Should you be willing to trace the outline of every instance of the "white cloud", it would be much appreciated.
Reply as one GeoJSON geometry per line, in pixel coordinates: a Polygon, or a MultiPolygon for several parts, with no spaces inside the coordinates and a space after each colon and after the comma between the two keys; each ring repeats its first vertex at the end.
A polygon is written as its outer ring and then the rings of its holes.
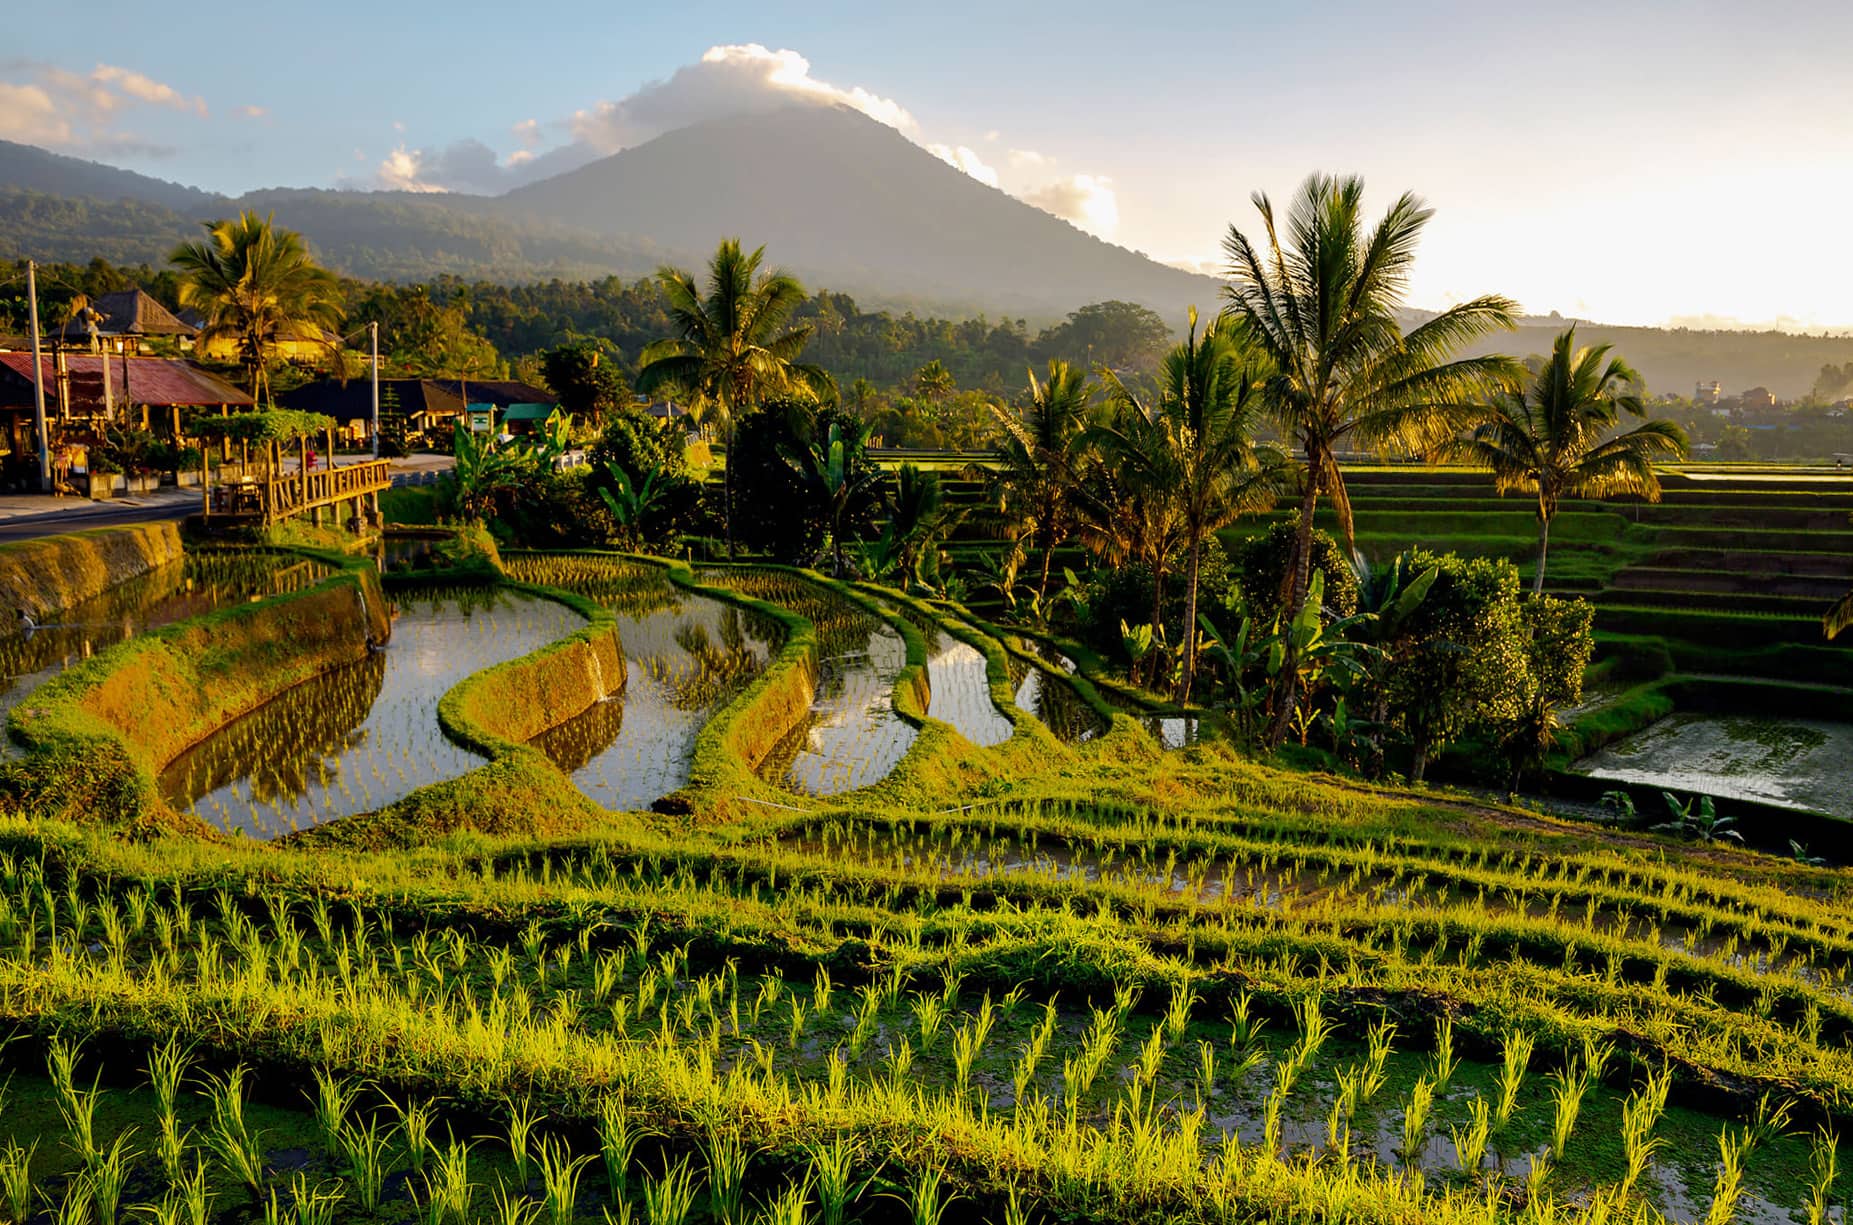
{"type": "Polygon", "coordinates": [[[259,105],[248,104],[237,108],[237,113],[245,118],[254,119],[262,119],[268,116],[269,112],[267,108],[259,105]]]}
{"type": "Polygon", "coordinates": [[[1018,149],[1010,149],[1009,154],[1009,162],[1013,168],[1039,168],[1050,164],[1053,160],[1045,155],[1034,151],[1018,149]]]}
{"type": "Polygon", "coordinates": [[[1119,219],[1116,193],[1108,177],[1085,174],[1075,174],[1028,191],[1021,197],[1028,203],[1067,220],[1099,237],[1110,238],[1117,229],[1119,219]]]}
{"type": "Polygon", "coordinates": [[[113,85],[124,95],[142,102],[184,111],[191,111],[203,117],[209,113],[205,100],[197,95],[189,98],[167,84],[155,80],[137,71],[117,66],[99,64],[92,74],[92,80],[107,86],[113,85]]]}
{"type": "Polygon", "coordinates": [[[187,94],[131,68],[99,63],[87,74],[42,61],[12,59],[0,61],[0,137],[53,148],[154,154],[163,150],[116,126],[118,118],[138,107],[153,106],[206,118],[209,108],[202,97],[187,94]]]}
{"type": "Polygon", "coordinates": [[[20,142],[51,147],[68,145],[74,143],[72,126],[46,90],[40,86],[0,81],[0,138],[20,142]]]}
{"type": "Polygon", "coordinates": [[[978,154],[967,146],[950,146],[942,144],[931,144],[926,146],[928,151],[973,178],[993,188],[998,188],[1000,184],[998,172],[992,167],[984,162],[978,154]]]}

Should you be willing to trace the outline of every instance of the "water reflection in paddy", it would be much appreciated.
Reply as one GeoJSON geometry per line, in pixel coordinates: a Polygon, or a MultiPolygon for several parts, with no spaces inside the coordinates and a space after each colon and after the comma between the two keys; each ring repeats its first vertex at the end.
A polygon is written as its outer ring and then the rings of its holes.
{"type": "Polygon", "coordinates": [[[530,652],[583,625],[580,615],[551,600],[491,588],[421,594],[401,599],[390,643],[376,656],[314,679],[225,727],[168,765],[160,782],[169,801],[222,828],[268,838],[337,817],[378,809],[425,785],[462,775],[484,760],[445,737],[437,721],[437,704],[444,693],[471,673],[530,652]]]}
{"type": "MultiPolygon", "coordinates": [[[[261,550],[218,549],[187,553],[180,562],[159,568],[46,619],[46,624],[25,626],[0,638],[0,721],[41,684],[91,654],[140,634],[227,606],[311,586],[331,572],[325,564],[292,555],[261,550]]],[[[17,747],[0,737],[0,752],[17,753],[17,747]]]]}
{"type": "Polygon", "coordinates": [[[776,746],[760,766],[760,775],[809,794],[829,795],[870,785],[886,777],[911,747],[917,731],[892,709],[893,686],[906,666],[905,640],[891,624],[855,603],[798,576],[778,572],[709,567],[700,572],[701,579],[794,610],[814,622],[818,638],[818,682],[813,704],[805,720],[776,746]]]}
{"type": "Polygon", "coordinates": [[[733,605],[676,590],[657,569],[637,567],[623,583],[596,585],[555,574],[553,580],[600,600],[616,613],[629,676],[621,692],[532,742],[572,776],[576,785],[597,803],[616,809],[640,809],[687,783],[696,737],[710,716],[763,671],[780,636],[777,624],[733,605]]]}

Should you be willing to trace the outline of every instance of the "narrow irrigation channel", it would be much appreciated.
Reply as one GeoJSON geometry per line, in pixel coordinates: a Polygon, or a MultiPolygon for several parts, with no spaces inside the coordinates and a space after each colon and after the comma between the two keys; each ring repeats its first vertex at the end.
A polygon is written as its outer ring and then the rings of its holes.
{"type": "Polygon", "coordinates": [[[806,720],[775,747],[759,768],[761,776],[810,795],[831,795],[871,785],[887,777],[913,744],[917,731],[893,710],[893,687],[906,666],[906,643],[898,629],[858,605],[795,574],[710,567],[700,570],[698,578],[794,610],[814,622],[818,637],[818,681],[813,705],[806,720]]]}
{"type": "Polygon", "coordinates": [[[437,721],[437,705],[445,692],[474,672],[526,654],[569,633],[584,623],[577,613],[553,601],[496,587],[422,592],[400,598],[390,644],[372,657],[304,684],[221,729],[171,763],[160,780],[169,801],[222,828],[268,839],[339,817],[380,809],[422,786],[458,776],[482,764],[484,759],[448,740],[437,721]]]}
{"type": "Polygon", "coordinates": [[[507,567],[512,576],[569,590],[603,604],[615,613],[627,665],[626,686],[578,717],[540,735],[532,743],[569,774],[582,792],[599,804],[618,810],[639,809],[687,784],[697,734],[714,713],[765,669],[781,638],[779,626],[758,614],[675,588],[660,569],[609,558],[538,556],[508,559],[507,567]]]}
{"type": "MultiPolygon", "coordinates": [[[[252,549],[220,549],[188,552],[183,560],[122,583],[102,595],[69,608],[43,624],[25,624],[0,639],[0,721],[44,682],[94,653],[140,634],[230,605],[311,587],[330,572],[326,564],[296,555],[252,549]]],[[[0,736],[0,753],[13,756],[19,751],[9,740],[0,736]]]]}

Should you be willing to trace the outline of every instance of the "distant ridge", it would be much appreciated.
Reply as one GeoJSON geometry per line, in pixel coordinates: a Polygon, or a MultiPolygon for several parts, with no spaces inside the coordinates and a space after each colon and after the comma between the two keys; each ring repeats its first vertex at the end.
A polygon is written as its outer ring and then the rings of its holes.
{"type": "Polygon", "coordinates": [[[59,154],[30,145],[0,140],[0,185],[55,196],[84,198],[102,201],[134,200],[183,213],[220,206],[225,198],[199,189],[99,163],[59,154]]]}

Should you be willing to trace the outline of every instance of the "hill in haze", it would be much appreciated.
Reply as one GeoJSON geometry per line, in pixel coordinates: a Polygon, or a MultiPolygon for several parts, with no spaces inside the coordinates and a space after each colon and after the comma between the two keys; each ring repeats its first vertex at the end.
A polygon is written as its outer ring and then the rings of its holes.
{"type": "Polygon", "coordinates": [[[647,236],[664,247],[707,252],[722,235],[766,245],[771,259],[813,283],[862,295],[903,293],[918,300],[978,305],[994,313],[1047,315],[1108,298],[1139,302],[1177,321],[1189,304],[1212,308],[1220,288],[1215,280],[1166,266],[1098,238],[959,171],[890,128],[846,107],[798,105],[710,121],[673,131],[575,170],[510,192],[495,202],[501,214],[554,221],[579,230],[647,236]]]}
{"type": "MultiPolygon", "coordinates": [[[[341,273],[368,280],[417,281],[444,275],[505,283],[643,276],[665,261],[697,267],[726,235],[767,246],[769,260],[800,275],[809,287],[850,293],[865,306],[955,316],[1025,317],[1040,326],[1090,302],[1118,299],[1148,304],[1176,328],[1190,303],[1212,311],[1220,301],[1217,281],[1153,262],[978,182],[858,111],[821,106],[797,106],[690,126],[503,197],[277,188],[233,198],[0,140],[0,259],[162,264],[175,244],[198,235],[200,221],[251,207],[304,234],[319,258],[341,273]]],[[[1727,395],[1761,384],[1783,399],[1807,394],[1823,364],[1853,362],[1853,337],[1580,325],[1583,342],[1609,341],[1642,372],[1652,391],[1690,395],[1696,381],[1719,379],[1727,395]]],[[[1562,321],[1529,317],[1516,335],[1491,336],[1478,349],[1524,355],[1547,352],[1562,321]]]]}

